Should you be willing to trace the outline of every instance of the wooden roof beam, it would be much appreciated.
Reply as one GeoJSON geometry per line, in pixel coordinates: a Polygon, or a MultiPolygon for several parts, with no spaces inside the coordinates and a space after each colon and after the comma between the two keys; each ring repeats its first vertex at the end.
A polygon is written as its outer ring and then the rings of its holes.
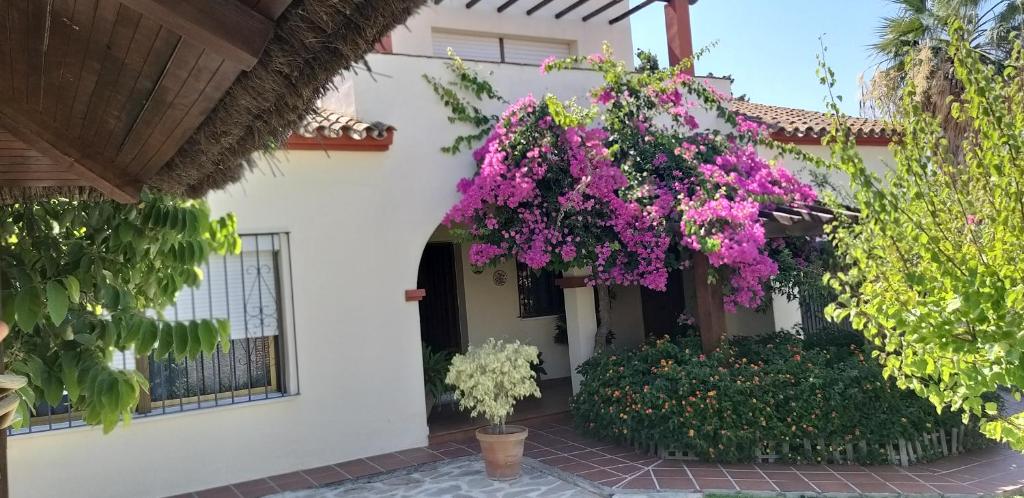
{"type": "Polygon", "coordinates": [[[247,70],[253,67],[273,34],[274,23],[236,0],[120,0],[123,4],[162,24],[171,30],[247,70]]]}
{"type": "MultiPolygon", "coordinates": [[[[87,158],[72,146],[62,141],[34,123],[8,108],[0,100],[0,125],[12,135],[37,151],[64,166],[78,178],[87,184],[96,188],[112,199],[124,203],[133,203],[139,201],[142,185],[136,179],[125,178],[108,167],[87,158]]],[[[0,179],[0,186],[4,183],[0,179]]]]}

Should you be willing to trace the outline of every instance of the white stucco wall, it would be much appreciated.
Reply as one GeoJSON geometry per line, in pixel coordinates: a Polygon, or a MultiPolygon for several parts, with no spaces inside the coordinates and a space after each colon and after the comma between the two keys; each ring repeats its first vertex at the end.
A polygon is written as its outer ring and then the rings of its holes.
{"type": "Polygon", "coordinates": [[[470,9],[465,8],[465,1],[447,1],[440,4],[427,6],[392,33],[392,49],[394,53],[427,56],[433,55],[431,36],[433,30],[439,30],[507,36],[514,36],[518,38],[570,42],[576,55],[585,55],[601,52],[602,44],[606,41],[612,46],[617,56],[632,63],[633,53],[630,27],[628,19],[611,26],[606,21],[619,10],[613,9],[588,22],[582,22],[581,17],[595,7],[586,6],[561,19],[555,19],[553,14],[568,4],[558,5],[552,4],[540,12],[527,16],[525,12],[533,3],[521,2],[499,14],[495,8],[502,3],[496,0],[485,0],[470,9]]]}
{"type": "MultiPolygon", "coordinates": [[[[13,497],[105,496],[110,498],[163,496],[427,444],[427,428],[423,404],[418,305],[404,300],[404,290],[416,288],[417,267],[424,246],[457,196],[454,185],[475,170],[468,153],[453,158],[438,150],[462,131],[446,122],[447,113],[420,75],[446,76],[441,59],[395,55],[369,55],[375,77],[363,72],[351,79],[359,116],[394,124],[398,130],[394,144],[388,152],[351,152],[295,151],[278,154],[274,166],[266,164],[242,182],[208,198],[215,213],[236,212],[241,233],[290,232],[297,367],[303,393],[286,399],[147,418],[104,437],[99,429],[83,428],[10,438],[13,497]]],[[[581,96],[599,80],[595,73],[580,70],[541,76],[535,67],[497,64],[479,64],[502,93],[511,96],[552,92],[563,97],[581,96]]],[[[549,340],[554,328],[541,320],[518,331],[540,340],[549,340]]],[[[567,370],[551,354],[549,372],[567,370]]]]}

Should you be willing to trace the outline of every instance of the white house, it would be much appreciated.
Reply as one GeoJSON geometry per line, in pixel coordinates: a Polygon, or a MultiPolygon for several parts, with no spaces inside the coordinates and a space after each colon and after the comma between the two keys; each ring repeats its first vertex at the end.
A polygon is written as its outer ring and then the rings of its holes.
{"type": "MultiPolygon", "coordinates": [[[[233,352],[182,364],[122,358],[123,367],[145,369],[155,386],[131,425],[104,436],[99,428],[83,427],[65,407],[48,408],[30,429],[9,439],[12,496],[56,497],[79,496],[129,497],[164,496],[427,444],[431,429],[424,408],[421,340],[460,350],[487,337],[508,337],[537,345],[543,353],[548,389],[566,393],[571,369],[590,353],[596,321],[591,289],[554,287],[553,276],[534,276],[509,263],[480,272],[472,271],[462,248],[439,222],[457,199],[456,181],[472,175],[475,165],[467,153],[451,157],[439,149],[464,131],[446,122],[447,112],[421,76],[446,77],[447,48],[451,47],[507,96],[553,93],[563,97],[582,96],[599,78],[583,69],[541,76],[536,65],[548,55],[594,54],[606,40],[622,58],[633,54],[627,7],[605,8],[576,1],[515,2],[459,0],[426,7],[367,57],[367,69],[339,77],[338,90],[323,100],[324,112],[242,182],[208,197],[215,213],[234,212],[246,241],[242,255],[211,260],[203,288],[183,292],[173,313],[179,316],[225,316],[233,320],[233,352]],[[553,341],[558,316],[565,314],[570,345],[553,341]]],[[[614,288],[612,327],[619,345],[634,345],[673,322],[680,312],[693,307],[694,278],[682,271],[663,295],[635,288],[614,288]]],[[[726,317],[729,334],[761,333],[794,323],[793,306],[782,303],[762,314],[746,310],[726,317]]],[[[817,154],[816,131],[796,128],[769,108],[741,110],[817,154]]],[[[674,56],[689,49],[688,13],[682,12],[667,20],[674,56]]],[[[883,139],[864,140],[865,156],[880,163],[889,157],[883,139]]],[[[706,77],[707,83],[728,94],[730,80],[706,77]]],[[[725,126],[706,114],[701,122],[725,126]]]]}

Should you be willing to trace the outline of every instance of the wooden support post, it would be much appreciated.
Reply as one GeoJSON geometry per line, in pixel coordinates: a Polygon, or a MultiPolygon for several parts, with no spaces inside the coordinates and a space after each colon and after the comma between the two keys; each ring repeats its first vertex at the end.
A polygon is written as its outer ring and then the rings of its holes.
{"type": "Polygon", "coordinates": [[[696,294],[696,320],[700,331],[702,347],[705,353],[709,353],[720,346],[725,336],[725,314],[722,288],[720,283],[709,283],[709,277],[711,270],[710,263],[706,255],[695,251],[692,261],[696,294]]]}
{"type": "MultiPolygon", "coordinates": [[[[674,66],[685,59],[693,58],[693,51],[689,7],[689,0],[668,0],[664,9],[664,13],[666,28],[666,36],[668,45],[669,65],[674,66]]],[[[692,65],[686,72],[690,75],[694,75],[694,69],[692,65]]]]}

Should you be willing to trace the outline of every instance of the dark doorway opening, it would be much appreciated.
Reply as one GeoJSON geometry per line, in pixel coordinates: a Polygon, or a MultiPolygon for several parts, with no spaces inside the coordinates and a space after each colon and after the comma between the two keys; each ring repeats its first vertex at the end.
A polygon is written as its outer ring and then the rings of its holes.
{"type": "Polygon", "coordinates": [[[417,287],[426,290],[426,295],[419,303],[421,340],[436,351],[444,350],[458,352],[462,350],[462,343],[458,297],[458,288],[456,264],[456,245],[448,242],[427,243],[418,268],[417,287]]]}
{"type": "Polygon", "coordinates": [[[656,291],[645,288],[641,289],[642,308],[645,333],[648,337],[670,334],[677,328],[678,317],[685,312],[685,301],[683,287],[682,271],[677,269],[669,273],[666,291],[656,291]]]}

